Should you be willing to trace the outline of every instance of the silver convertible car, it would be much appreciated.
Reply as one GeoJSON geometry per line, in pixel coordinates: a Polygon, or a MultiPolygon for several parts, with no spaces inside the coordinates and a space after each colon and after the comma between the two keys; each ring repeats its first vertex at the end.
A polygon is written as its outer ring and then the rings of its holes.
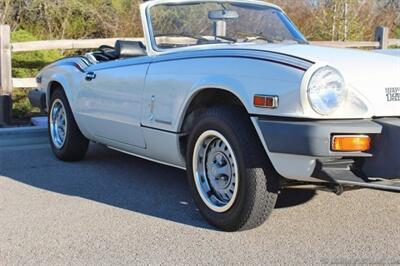
{"type": "Polygon", "coordinates": [[[83,56],[69,57],[55,62],[43,69],[37,77],[38,89],[30,94],[32,104],[48,111],[51,146],[56,158],[67,161],[83,160],[90,141],[102,144],[112,149],[187,170],[189,184],[200,212],[213,225],[227,231],[245,230],[261,225],[273,210],[280,190],[285,187],[311,184],[316,188],[328,189],[339,194],[348,188],[365,187],[399,191],[400,165],[400,57],[365,51],[311,46],[284,12],[277,6],[260,1],[246,0],[154,0],[141,4],[144,42],[118,40],[114,47],[104,46],[83,56]]]}

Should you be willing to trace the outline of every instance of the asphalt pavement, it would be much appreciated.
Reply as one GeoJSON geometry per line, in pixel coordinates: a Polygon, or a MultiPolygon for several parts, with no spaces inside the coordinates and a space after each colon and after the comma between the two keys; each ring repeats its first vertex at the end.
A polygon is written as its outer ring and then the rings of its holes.
{"type": "Polygon", "coordinates": [[[332,193],[305,189],[291,189],[283,191],[273,214],[263,226],[253,230],[235,233],[222,232],[208,225],[202,218],[192,200],[184,171],[161,165],[113,151],[99,145],[92,144],[85,160],[77,163],[67,163],[58,161],[54,158],[46,141],[41,137],[32,142],[19,139],[14,146],[5,140],[6,136],[0,134],[0,172],[0,265],[67,265],[172,264],[176,265],[201,264],[242,264],[246,265],[287,264],[383,264],[400,265],[400,194],[366,189],[346,192],[340,197],[332,193]]]}

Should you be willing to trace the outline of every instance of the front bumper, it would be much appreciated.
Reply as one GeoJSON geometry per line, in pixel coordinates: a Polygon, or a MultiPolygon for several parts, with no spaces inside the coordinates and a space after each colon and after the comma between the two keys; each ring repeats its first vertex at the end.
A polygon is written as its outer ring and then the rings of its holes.
{"type": "MultiPolygon", "coordinates": [[[[315,162],[332,162],[348,159],[353,159],[354,165],[349,166],[347,171],[352,170],[359,178],[368,177],[373,177],[389,179],[400,178],[400,118],[379,118],[381,119],[359,120],[342,120],[320,121],[301,121],[270,119],[258,119],[258,126],[268,152],[272,154],[296,155],[291,157],[294,161],[297,155],[299,157],[313,158],[315,162]],[[349,134],[356,134],[369,135],[372,140],[372,147],[370,151],[364,152],[336,152],[331,150],[331,144],[332,136],[337,135],[346,135],[349,134]]],[[[314,171],[309,176],[317,179],[321,178],[318,171],[314,171]]],[[[315,163],[314,168],[317,168],[317,164],[315,163]]]]}
{"type": "Polygon", "coordinates": [[[30,102],[33,107],[37,107],[38,108],[42,111],[45,111],[46,109],[46,94],[43,92],[37,89],[33,90],[32,90],[28,93],[28,97],[30,102]]]}

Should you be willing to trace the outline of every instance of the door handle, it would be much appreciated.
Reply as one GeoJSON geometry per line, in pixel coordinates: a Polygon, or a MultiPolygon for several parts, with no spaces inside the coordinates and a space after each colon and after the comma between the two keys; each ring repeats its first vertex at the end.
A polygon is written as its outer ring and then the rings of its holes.
{"type": "Polygon", "coordinates": [[[88,81],[90,81],[96,78],[96,74],[93,72],[89,72],[88,74],[87,72],[85,79],[88,81]]]}

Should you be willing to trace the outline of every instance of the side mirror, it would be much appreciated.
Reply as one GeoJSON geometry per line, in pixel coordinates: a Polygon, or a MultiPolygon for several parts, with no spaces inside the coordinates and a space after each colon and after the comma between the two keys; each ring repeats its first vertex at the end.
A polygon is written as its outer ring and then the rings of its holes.
{"type": "Polygon", "coordinates": [[[214,10],[208,12],[208,18],[211,20],[216,20],[216,21],[220,20],[237,19],[239,18],[239,13],[238,15],[237,11],[231,10],[214,10]]]}

